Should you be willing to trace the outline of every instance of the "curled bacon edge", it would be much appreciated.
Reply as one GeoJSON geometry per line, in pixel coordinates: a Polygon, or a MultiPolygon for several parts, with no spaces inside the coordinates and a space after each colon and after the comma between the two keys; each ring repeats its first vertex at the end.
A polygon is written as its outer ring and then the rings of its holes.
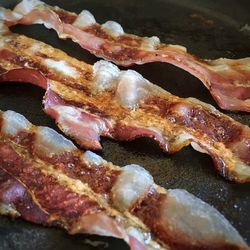
{"type": "Polygon", "coordinates": [[[157,37],[147,38],[124,33],[122,28],[117,22],[109,21],[102,25],[96,23],[94,18],[91,13],[84,11],[78,15],[74,13],[66,11],[58,7],[53,7],[37,0],[23,0],[11,11],[4,8],[0,9],[0,17],[10,26],[17,24],[21,24],[28,25],[37,23],[44,24],[47,28],[54,29],[60,38],[64,39],[69,38],[76,42],[83,48],[97,56],[114,62],[119,65],[128,66],[132,64],[142,64],[150,62],[164,62],[172,64],[185,70],[193,75],[202,81],[220,107],[225,110],[250,112],[250,57],[235,60],[223,58],[212,60],[201,60],[187,52],[185,48],[181,46],[161,43],[157,37]],[[87,14],[87,22],[82,16],[87,14]]]}

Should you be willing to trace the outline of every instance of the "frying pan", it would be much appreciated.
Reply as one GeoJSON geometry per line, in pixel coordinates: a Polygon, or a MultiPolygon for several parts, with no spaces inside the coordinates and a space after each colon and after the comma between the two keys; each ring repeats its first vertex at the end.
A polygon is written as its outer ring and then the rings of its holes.
{"type": "MultiPolygon", "coordinates": [[[[115,20],[122,24],[126,32],[146,36],[158,35],[162,42],[183,45],[187,47],[190,52],[202,58],[216,58],[220,57],[237,58],[250,56],[250,32],[248,24],[250,25],[250,4],[248,0],[241,1],[177,0],[139,0],[135,1],[119,0],[100,1],[96,0],[77,0],[73,1],[63,0],[44,1],[78,13],[83,9],[89,9],[100,23],[110,20],[115,20]]],[[[129,142],[118,142],[108,139],[102,139],[103,150],[99,154],[109,161],[121,166],[132,163],[140,164],[150,171],[154,178],[156,183],[166,188],[181,188],[185,189],[217,208],[235,227],[250,245],[250,184],[237,184],[225,180],[214,171],[212,161],[209,156],[199,153],[188,147],[173,155],[167,155],[151,140],[142,138],[129,142]]],[[[87,250],[92,249],[117,249],[124,250],[129,248],[120,240],[111,238],[85,235],[79,235],[71,236],[62,230],[35,225],[18,219],[14,221],[6,217],[0,216],[0,249],[9,250],[33,249],[40,250],[56,249],[60,250],[73,249],[87,250]]],[[[149,80],[176,95],[183,97],[192,96],[216,106],[209,93],[199,81],[187,73],[171,65],[160,63],[152,63],[146,65],[130,67],[140,72],[149,80]]],[[[44,91],[29,84],[11,83],[1,83],[0,88],[0,110],[12,109],[23,114],[35,124],[49,126],[56,129],[53,121],[43,113],[41,104],[44,91]]],[[[69,40],[63,41],[58,39],[55,32],[47,29],[40,25],[31,26],[16,26],[11,30],[45,42],[55,47],[63,50],[72,56],[92,64],[99,60],[69,40]]],[[[245,124],[250,125],[250,116],[245,113],[224,113],[245,124]]],[[[1,0],[0,5],[11,8],[19,1],[11,0],[1,0]]]]}

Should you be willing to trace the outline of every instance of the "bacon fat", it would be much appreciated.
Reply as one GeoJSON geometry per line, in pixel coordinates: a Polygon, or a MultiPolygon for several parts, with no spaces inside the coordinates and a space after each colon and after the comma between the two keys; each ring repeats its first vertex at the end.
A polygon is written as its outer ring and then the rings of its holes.
{"type": "Polygon", "coordinates": [[[102,25],[97,23],[93,15],[89,12],[85,10],[78,15],[74,13],[66,11],[58,7],[52,7],[40,1],[34,0],[24,0],[15,7],[13,12],[4,9],[0,10],[0,17],[6,20],[8,25],[15,25],[16,23],[28,25],[37,23],[44,24],[47,28],[51,28],[55,30],[60,38],[64,39],[69,38],[78,43],[82,48],[86,49],[97,56],[114,62],[119,65],[128,66],[132,64],[141,64],[156,61],[170,63],[187,71],[202,81],[209,91],[217,103],[222,109],[234,111],[243,111],[250,112],[250,73],[249,68],[250,62],[250,58],[238,59],[237,60],[222,58],[215,60],[201,60],[187,52],[185,47],[175,45],[160,43],[159,37],[141,37],[124,33],[123,28],[116,22],[112,21],[108,21],[102,25]]]}
{"type": "Polygon", "coordinates": [[[48,127],[37,127],[33,125],[23,116],[12,111],[0,112],[0,214],[23,218],[28,221],[40,224],[65,228],[70,234],[85,233],[111,236],[124,239],[133,250],[156,249],[212,249],[216,250],[223,249],[249,249],[240,235],[217,210],[184,190],[178,189],[166,190],[156,185],[151,175],[144,169],[137,165],[128,165],[122,168],[115,166],[90,151],[82,152],[70,141],[48,127]]]}
{"type": "Polygon", "coordinates": [[[192,98],[185,99],[174,96],[143,78],[140,74],[131,70],[121,71],[113,64],[103,61],[99,61],[93,66],[87,64],[70,57],[61,51],[45,44],[21,35],[13,34],[2,28],[0,55],[0,82],[10,81],[31,82],[47,90],[43,102],[45,112],[55,119],[60,129],[75,140],[80,146],[96,149],[101,149],[99,136],[105,136],[120,140],[132,140],[139,137],[150,137],[157,141],[163,150],[173,153],[190,144],[198,151],[209,154],[212,158],[218,172],[228,179],[240,182],[248,182],[250,178],[250,142],[250,131],[249,127],[241,124],[221,113],[211,106],[192,98]]]}

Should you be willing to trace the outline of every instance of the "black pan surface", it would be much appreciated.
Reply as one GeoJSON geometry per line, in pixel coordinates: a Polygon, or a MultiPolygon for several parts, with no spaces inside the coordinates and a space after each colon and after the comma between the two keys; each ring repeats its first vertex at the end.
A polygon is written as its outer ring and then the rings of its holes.
{"type": "MultiPolygon", "coordinates": [[[[202,58],[216,58],[220,57],[237,58],[250,56],[250,4],[248,0],[241,1],[177,0],[137,0],[133,1],[121,0],[77,0],[73,1],[63,0],[44,1],[78,13],[83,9],[88,9],[94,14],[98,22],[113,20],[119,21],[127,32],[147,36],[157,35],[163,42],[184,45],[191,52],[202,58]]],[[[160,150],[158,146],[152,141],[147,139],[138,139],[132,142],[118,142],[107,139],[102,139],[103,151],[98,153],[108,160],[121,166],[132,163],[140,164],[150,171],[154,178],[156,183],[167,188],[183,188],[187,190],[215,207],[233,224],[250,245],[250,184],[236,184],[225,180],[214,171],[212,161],[209,156],[199,153],[188,147],[173,155],[168,155],[160,150]]],[[[123,241],[111,238],[85,235],[70,236],[62,230],[44,227],[25,222],[19,219],[14,221],[6,217],[0,217],[0,249],[9,250],[21,250],[26,249],[47,250],[54,249],[58,250],[75,249],[87,250],[92,249],[117,249],[124,250],[128,248],[123,241]],[[92,246],[89,242],[96,243],[97,247],[92,246]]],[[[148,79],[174,94],[183,97],[192,96],[216,106],[209,93],[198,80],[182,70],[170,65],[161,63],[152,63],[145,65],[131,67],[144,75],[148,79]]],[[[56,129],[53,121],[43,113],[41,102],[44,91],[29,84],[11,83],[2,83],[0,87],[0,110],[12,109],[23,114],[35,124],[49,126],[56,129]]],[[[59,40],[55,32],[47,29],[40,25],[14,27],[12,30],[43,41],[63,50],[72,56],[92,64],[98,59],[69,40],[65,41],[59,40]]],[[[245,113],[237,114],[226,112],[233,118],[245,124],[250,125],[250,116],[245,113]]],[[[14,0],[0,0],[0,5],[12,8],[18,1],[14,0]]]]}

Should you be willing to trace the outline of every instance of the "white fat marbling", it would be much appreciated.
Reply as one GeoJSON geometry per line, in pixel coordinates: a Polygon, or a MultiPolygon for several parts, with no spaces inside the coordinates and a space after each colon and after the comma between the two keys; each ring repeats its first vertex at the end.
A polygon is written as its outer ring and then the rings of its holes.
{"type": "Polygon", "coordinates": [[[93,89],[94,92],[113,90],[116,90],[116,100],[123,106],[133,109],[137,106],[139,102],[145,98],[149,97],[156,89],[155,87],[153,92],[152,84],[135,71],[132,70],[120,71],[118,67],[111,63],[103,60],[101,60],[94,64],[93,69],[94,80],[93,89]]]}
{"type": "Polygon", "coordinates": [[[250,57],[245,57],[247,58],[238,59],[239,63],[240,61],[242,65],[243,64],[247,66],[248,67],[250,67],[250,57]]]}
{"type": "Polygon", "coordinates": [[[132,206],[135,202],[145,194],[147,193],[150,188],[154,183],[153,181],[153,177],[145,169],[138,165],[132,164],[133,165],[128,165],[122,168],[122,172],[121,173],[118,177],[112,189],[113,197],[113,201],[116,207],[123,211],[127,209],[132,206]]]}
{"type": "Polygon", "coordinates": [[[107,163],[102,157],[90,151],[86,151],[82,156],[82,158],[83,160],[88,162],[92,164],[99,165],[106,163],[107,163]]]}
{"type": "Polygon", "coordinates": [[[105,122],[101,120],[91,119],[92,118],[88,119],[82,117],[83,114],[81,110],[68,106],[60,105],[58,105],[52,108],[61,115],[59,115],[58,123],[62,126],[65,133],[67,134],[67,133],[71,128],[66,125],[64,121],[70,121],[70,123],[75,124],[80,124],[83,129],[83,127],[88,128],[92,128],[90,129],[96,131],[97,135],[100,131],[107,131],[105,122]]]}
{"type": "Polygon", "coordinates": [[[178,49],[184,51],[182,52],[187,52],[187,48],[183,46],[179,45],[168,44],[168,47],[170,47],[178,49]]]}
{"type": "Polygon", "coordinates": [[[36,43],[32,44],[32,45],[29,49],[34,52],[41,50],[41,45],[36,43]]]}
{"type": "Polygon", "coordinates": [[[181,116],[186,117],[188,116],[192,108],[191,106],[186,103],[180,103],[174,106],[176,107],[173,108],[173,112],[174,111],[181,116]]]}
{"type": "Polygon", "coordinates": [[[128,227],[127,230],[126,230],[129,235],[134,237],[136,239],[140,241],[141,242],[145,242],[145,238],[143,233],[137,229],[133,227],[128,227]]]}
{"type": "Polygon", "coordinates": [[[160,44],[160,40],[157,36],[154,36],[150,37],[144,37],[143,42],[141,45],[141,48],[147,50],[153,50],[160,44]]]}
{"type": "Polygon", "coordinates": [[[53,156],[54,155],[59,155],[65,152],[69,152],[75,150],[76,148],[72,142],[61,135],[54,130],[48,127],[39,126],[37,129],[35,145],[35,150],[39,153],[43,154],[49,157],[53,156]]]}
{"type": "Polygon", "coordinates": [[[7,111],[2,114],[3,121],[2,128],[1,127],[2,133],[3,133],[10,136],[16,136],[19,132],[23,131],[27,131],[31,128],[32,124],[22,115],[13,111],[7,111]]]}
{"type": "Polygon", "coordinates": [[[12,216],[17,217],[22,215],[10,204],[7,204],[0,202],[0,215],[8,215],[14,217],[12,216]]]}
{"type": "Polygon", "coordinates": [[[201,153],[207,153],[207,151],[202,148],[199,144],[195,142],[191,142],[191,146],[194,147],[192,148],[201,153]]]}
{"type": "Polygon", "coordinates": [[[65,121],[69,121],[73,124],[78,124],[81,122],[81,126],[84,126],[84,122],[83,120],[83,124],[80,120],[81,113],[79,110],[69,106],[59,105],[55,106],[52,108],[59,114],[57,122],[62,126],[63,130],[66,134],[69,133],[70,133],[71,128],[65,122],[65,121]]]}
{"type": "Polygon", "coordinates": [[[118,68],[118,67],[111,63],[103,60],[100,60],[93,65],[93,70],[94,78],[93,83],[94,81],[93,90],[96,91],[102,91],[111,90],[115,88],[116,88],[117,83],[117,79],[120,73],[120,71],[118,68]]]}
{"type": "MultiPolygon", "coordinates": [[[[238,65],[238,69],[239,68],[243,70],[250,71],[250,57],[246,57],[248,58],[244,58],[237,60],[241,63],[238,65]]],[[[250,82],[249,80],[248,83],[250,82]]]]}
{"type": "Polygon", "coordinates": [[[189,134],[185,132],[180,133],[176,138],[175,143],[175,144],[180,145],[178,144],[183,144],[183,143],[192,139],[192,136],[189,134]]]}
{"type": "Polygon", "coordinates": [[[93,15],[87,10],[83,10],[77,17],[73,24],[75,26],[79,28],[83,28],[91,25],[96,23],[96,21],[93,15]]]}
{"type": "Polygon", "coordinates": [[[79,110],[69,106],[59,105],[57,105],[52,108],[59,114],[57,123],[58,122],[64,128],[64,132],[67,134],[68,133],[68,129],[66,125],[65,127],[64,121],[66,120],[69,120],[74,123],[79,123],[80,113],[80,111],[79,110]]]}
{"type": "Polygon", "coordinates": [[[69,65],[68,64],[67,62],[60,60],[62,61],[58,61],[50,59],[45,59],[43,62],[44,64],[50,68],[51,68],[65,75],[65,76],[69,76],[75,78],[76,78],[80,75],[79,74],[75,68],[69,65]]]}
{"type": "Polygon", "coordinates": [[[38,7],[39,6],[41,6],[45,4],[41,1],[37,0],[24,0],[18,4],[14,9],[13,11],[23,15],[25,15],[32,11],[34,9],[38,7]]]}
{"type": "Polygon", "coordinates": [[[209,205],[193,195],[184,190],[178,189],[168,190],[167,199],[162,208],[163,215],[162,222],[165,222],[167,226],[173,235],[176,233],[176,235],[181,234],[181,233],[190,239],[194,244],[199,242],[205,245],[210,243],[212,244],[216,242],[237,242],[240,244],[244,245],[244,241],[238,233],[230,224],[223,215],[219,213],[216,209],[209,205]]]}
{"type": "Polygon", "coordinates": [[[118,80],[118,84],[116,94],[116,98],[119,103],[123,106],[128,107],[133,109],[134,108],[138,105],[139,101],[140,101],[149,96],[150,96],[151,92],[151,83],[145,79],[140,74],[135,71],[131,70],[129,70],[121,72],[118,80]]]}
{"type": "Polygon", "coordinates": [[[250,57],[246,57],[246,58],[239,59],[233,60],[234,59],[221,58],[214,60],[208,60],[209,65],[208,67],[214,71],[217,72],[221,72],[233,70],[239,69],[240,70],[250,71],[250,57]]]}
{"type": "Polygon", "coordinates": [[[4,21],[1,21],[0,19],[0,34],[4,34],[9,32],[9,27],[8,29],[7,25],[5,25],[4,21]]]}
{"type": "Polygon", "coordinates": [[[218,72],[222,72],[230,70],[231,68],[229,65],[225,64],[216,64],[218,65],[214,65],[211,67],[209,68],[212,68],[213,71],[218,72]]]}
{"type": "Polygon", "coordinates": [[[22,16],[21,14],[20,14],[10,10],[11,9],[5,9],[5,8],[0,6],[0,20],[11,21],[15,21],[23,17],[22,16]]]}
{"type": "MultiPolygon", "coordinates": [[[[0,37],[0,48],[3,48],[5,45],[4,39],[3,41],[0,37]]],[[[1,36],[1,31],[0,34],[1,36]]]]}
{"type": "Polygon", "coordinates": [[[238,161],[235,165],[235,167],[234,172],[237,173],[237,178],[238,176],[241,180],[245,180],[249,178],[250,174],[250,170],[249,165],[245,164],[246,163],[240,162],[238,161]]]}
{"type": "Polygon", "coordinates": [[[108,21],[103,24],[102,23],[102,28],[106,31],[110,33],[111,35],[116,36],[120,36],[124,34],[124,31],[121,25],[118,23],[114,21],[108,21]]]}

